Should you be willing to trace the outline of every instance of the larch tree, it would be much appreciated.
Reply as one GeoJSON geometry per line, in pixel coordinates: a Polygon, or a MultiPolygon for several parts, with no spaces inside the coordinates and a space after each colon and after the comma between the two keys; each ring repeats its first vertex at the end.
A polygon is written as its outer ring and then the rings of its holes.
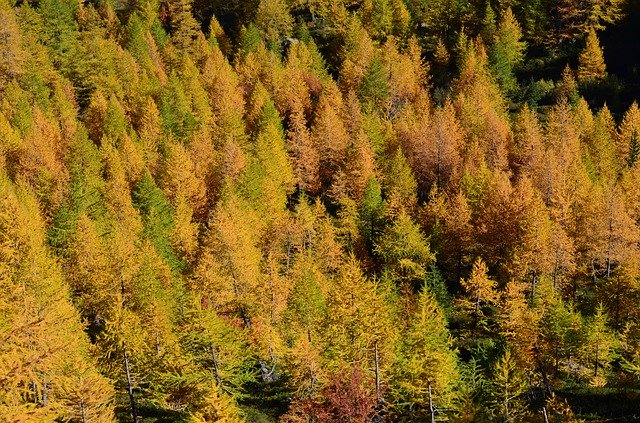
{"type": "Polygon", "coordinates": [[[595,30],[591,29],[587,35],[585,47],[580,54],[579,59],[579,63],[577,71],[577,77],[580,82],[587,82],[603,78],[605,76],[606,68],[603,52],[595,30]]]}
{"type": "Polygon", "coordinates": [[[453,347],[453,341],[446,327],[447,323],[444,314],[433,296],[428,289],[423,289],[419,296],[416,310],[400,344],[400,352],[394,365],[393,381],[390,387],[390,395],[400,403],[395,407],[407,407],[413,419],[421,418],[436,421],[444,418],[453,407],[456,397],[456,387],[460,380],[456,353],[453,347]]]}
{"type": "Polygon", "coordinates": [[[539,121],[537,114],[525,104],[516,117],[513,127],[514,135],[514,147],[512,153],[512,161],[517,170],[527,174],[529,178],[537,178],[540,173],[539,170],[541,168],[544,154],[544,147],[542,133],[542,127],[539,121]]]}
{"type": "Polygon", "coordinates": [[[324,378],[324,362],[321,356],[324,340],[322,323],[326,320],[327,304],[327,283],[326,276],[315,266],[310,258],[302,256],[295,263],[291,273],[294,285],[288,299],[283,321],[287,326],[288,337],[291,337],[292,345],[285,359],[290,369],[293,385],[297,391],[306,395],[312,395],[324,378]]]}
{"type": "Polygon", "coordinates": [[[256,13],[256,18],[255,23],[262,36],[271,49],[278,50],[283,39],[291,33],[293,20],[289,13],[287,2],[283,0],[260,0],[256,13]]]}
{"type": "Polygon", "coordinates": [[[141,233],[142,238],[150,241],[156,250],[174,272],[181,270],[185,265],[177,256],[171,245],[171,236],[175,226],[174,218],[174,208],[167,198],[156,184],[147,170],[140,181],[135,187],[132,197],[134,206],[138,211],[142,219],[143,227],[141,233]]]}
{"type": "Polygon", "coordinates": [[[422,233],[420,229],[407,214],[401,213],[385,229],[377,241],[376,250],[385,263],[385,270],[389,272],[392,279],[403,285],[407,285],[415,289],[425,278],[427,267],[436,259],[430,250],[426,237],[422,233]]]}
{"type": "Polygon", "coordinates": [[[195,285],[203,294],[210,301],[222,312],[236,314],[248,329],[251,324],[251,309],[257,306],[256,301],[257,287],[261,282],[262,275],[260,271],[261,254],[257,246],[258,238],[257,233],[260,229],[255,214],[246,202],[229,190],[216,208],[205,239],[204,248],[195,272],[195,285]]]}
{"type": "Polygon", "coordinates": [[[0,391],[0,415],[8,421],[44,421],[77,418],[82,415],[91,415],[99,422],[113,422],[113,409],[111,405],[113,394],[109,381],[97,372],[95,363],[91,357],[88,339],[83,336],[83,328],[78,315],[72,304],[69,291],[58,265],[46,246],[44,236],[44,225],[35,196],[28,187],[14,187],[3,174],[0,183],[2,199],[0,223],[4,235],[0,250],[0,274],[3,281],[0,305],[4,317],[0,324],[0,332],[3,339],[0,355],[2,387],[0,391]],[[82,389],[92,385],[97,389],[82,389]]]}
{"type": "Polygon", "coordinates": [[[594,316],[588,321],[584,327],[584,341],[580,353],[588,367],[593,369],[592,378],[592,383],[596,386],[606,382],[606,378],[602,374],[604,370],[608,369],[613,358],[613,350],[617,344],[617,340],[614,333],[608,327],[608,317],[602,305],[598,305],[594,316]]]}
{"type": "Polygon", "coordinates": [[[576,103],[578,96],[578,87],[576,79],[575,71],[567,64],[563,70],[561,75],[561,79],[557,87],[557,93],[558,99],[565,98],[572,104],[576,103]]]}
{"type": "Polygon", "coordinates": [[[165,147],[165,154],[161,178],[162,186],[167,197],[176,205],[178,197],[182,198],[196,214],[204,205],[206,199],[205,184],[195,173],[195,166],[185,147],[181,143],[168,141],[165,147]]]}
{"type": "MultiPolygon", "coordinates": [[[[530,371],[535,368],[542,372],[543,379],[547,376],[536,361],[538,339],[540,335],[539,324],[539,316],[534,308],[530,308],[531,301],[527,300],[529,287],[525,284],[512,280],[507,283],[500,302],[501,309],[499,321],[501,333],[506,337],[512,354],[521,370],[530,371]]],[[[548,383],[544,379],[542,383],[548,383]]]]}
{"type": "Polygon", "coordinates": [[[392,318],[392,311],[381,285],[376,281],[370,281],[363,275],[359,264],[354,256],[346,258],[329,292],[327,304],[327,320],[325,324],[325,341],[327,345],[326,355],[328,368],[337,370],[350,363],[359,363],[362,368],[370,370],[375,374],[376,384],[374,390],[380,400],[382,394],[381,387],[390,382],[386,379],[393,359],[396,331],[392,318]]]}
{"type": "Polygon", "coordinates": [[[7,1],[3,1],[0,5],[0,22],[2,22],[2,29],[0,33],[0,48],[3,52],[0,62],[0,89],[10,80],[20,75],[24,70],[26,55],[22,47],[22,39],[16,17],[12,9],[7,1]]]}
{"type": "Polygon", "coordinates": [[[526,47],[526,43],[521,40],[522,36],[522,31],[511,9],[507,8],[502,14],[497,28],[490,45],[490,68],[504,92],[508,93],[512,91],[516,88],[517,84],[514,74],[515,67],[519,65],[523,60],[526,47]]]}
{"type": "Polygon", "coordinates": [[[417,184],[412,171],[402,151],[399,147],[391,156],[384,171],[382,186],[385,199],[385,214],[392,218],[400,215],[404,213],[410,215],[415,209],[417,205],[417,184]]]}
{"type": "Polygon", "coordinates": [[[316,193],[319,188],[319,162],[320,158],[317,151],[314,147],[309,131],[301,102],[294,102],[289,121],[289,127],[287,133],[287,143],[288,149],[292,158],[292,163],[299,188],[310,194],[316,193]]]}
{"type": "Polygon", "coordinates": [[[194,411],[207,407],[205,398],[216,386],[218,390],[227,393],[234,397],[241,397],[243,384],[253,379],[254,375],[252,370],[253,360],[253,350],[248,344],[247,333],[217,312],[207,297],[194,293],[190,297],[191,302],[186,304],[186,309],[180,320],[180,342],[191,363],[190,369],[198,380],[192,384],[197,392],[194,396],[194,411]]]}
{"type": "Polygon", "coordinates": [[[506,350],[504,354],[497,362],[494,369],[492,399],[493,413],[497,418],[506,423],[510,423],[519,421],[528,414],[527,408],[523,396],[528,388],[526,380],[523,375],[510,351],[506,350]]]}
{"type": "Polygon", "coordinates": [[[620,124],[618,136],[616,138],[616,149],[619,164],[627,164],[629,167],[633,167],[638,159],[636,156],[638,148],[637,145],[640,144],[640,109],[637,102],[634,101],[624,115],[621,123],[620,124]]]}
{"type": "Polygon", "coordinates": [[[360,11],[363,23],[369,34],[376,40],[383,40],[392,32],[393,18],[393,10],[389,0],[365,0],[360,11]]]}
{"type": "Polygon", "coordinates": [[[316,150],[319,152],[320,160],[320,176],[323,188],[330,186],[333,179],[333,175],[344,165],[346,151],[349,141],[347,132],[344,124],[338,112],[342,107],[342,96],[335,86],[331,84],[325,88],[319,100],[316,111],[312,127],[312,140],[316,150]]]}
{"type": "Polygon", "coordinates": [[[484,316],[483,307],[495,304],[498,299],[498,295],[496,291],[496,282],[492,280],[488,277],[488,268],[482,259],[479,256],[474,263],[471,275],[468,279],[462,279],[461,284],[466,293],[467,298],[463,299],[462,306],[469,311],[475,320],[476,324],[482,320],[484,316]]]}
{"type": "Polygon", "coordinates": [[[559,37],[555,42],[566,40],[572,41],[591,31],[595,31],[604,29],[606,25],[614,23],[623,16],[622,9],[623,2],[619,0],[598,0],[587,2],[575,2],[568,0],[560,0],[552,3],[552,13],[554,13],[554,19],[559,20],[559,25],[549,34],[559,37]]]}
{"type": "Polygon", "coordinates": [[[446,187],[450,184],[455,184],[460,176],[462,163],[460,156],[463,143],[463,133],[458,123],[453,105],[449,102],[446,102],[443,108],[436,110],[434,114],[433,139],[427,154],[431,163],[431,176],[430,181],[441,189],[446,187]]]}
{"type": "Polygon", "coordinates": [[[535,289],[540,277],[550,275],[553,268],[552,233],[552,222],[542,199],[532,186],[528,179],[524,178],[519,180],[513,193],[513,200],[517,217],[516,218],[520,225],[520,229],[517,233],[517,242],[511,252],[509,270],[512,275],[522,281],[530,284],[530,296],[532,300],[535,296],[535,289]]]}
{"type": "Polygon", "coordinates": [[[280,117],[272,101],[268,98],[268,94],[264,92],[266,99],[259,111],[251,160],[247,169],[240,182],[239,187],[251,202],[255,209],[270,219],[276,220],[282,217],[286,204],[287,195],[293,191],[294,185],[294,175],[286,149],[284,131],[281,124],[280,117]]]}
{"type": "Polygon", "coordinates": [[[472,212],[468,200],[462,192],[458,192],[451,196],[446,203],[446,207],[447,213],[444,214],[444,219],[443,238],[445,241],[442,251],[447,258],[446,260],[439,260],[439,262],[446,262],[453,273],[455,280],[458,281],[462,279],[463,270],[472,262],[472,221],[471,223],[472,212]]]}

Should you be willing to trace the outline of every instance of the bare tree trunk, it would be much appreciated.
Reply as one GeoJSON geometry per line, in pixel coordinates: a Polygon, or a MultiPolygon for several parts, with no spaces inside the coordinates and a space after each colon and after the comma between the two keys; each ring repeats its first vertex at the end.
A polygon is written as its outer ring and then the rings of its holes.
{"type": "Polygon", "coordinates": [[[31,380],[31,384],[30,382],[32,393],[33,391],[34,398],[33,402],[37,404],[39,403],[39,398],[37,386],[35,380],[31,380]]]}
{"type": "Polygon", "coordinates": [[[542,412],[543,410],[544,423],[549,423],[546,407],[544,406],[543,405],[542,412]]]}
{"type": "Polygon", "coordinates": [[[376,398],[377,404],[379,404],[381,400],[380,380],[379,369],[379,360],[378,345],[378,341],[376,340],[374,345],[375,351],[375,374],[376,394],[376,398]]]}
{"type": "Polygon", "coordinates": [[[222,385],[221,384],[221,378],[220,378],[218,365],[216,352],[213,344],[211,344],[210,348],[212,356],[214,373],[215,373],[215,379],[218,386],[222,385]]]}
{"type": "Polygon", "coordinates": [[[435,417],[435,409],[433,404],[432,395],[432,391],[431,384],[428,385],[429,401],[429,406],[431,417],[431,423],[435,423],[436,422],[435,417]]]}
{"type": "Polygon", "coordinates": [[[533,272],[532,276],[531,287],[531,300],[530,304],[533,306],[535,298],[536,286],[537,286],[538,278],[536,272],[533,272]]]}
{"type": "Polygon", "coordinates": [[[123,346],[123,352],[125,367],[127,382],[127,387],[133,421],[133,423],[138,423],[138,417],[137,412],[134,395],[133,396],[133,391],[131,375],[128,356],[125,344],[123,346]]]}
{"type": "Polygon", "coordinates": [[[42,385],[42,406],[45,407],[48,405],[48,397],[47,384],[46,380],[45,380],[42,385]]]}
{"type": "Polygon", "coordinates": [[[80,405],[81,411],[81,415],[82,423],[87,423],[86,417],[86,413],[84,401],[81,401],[80,405]]]}

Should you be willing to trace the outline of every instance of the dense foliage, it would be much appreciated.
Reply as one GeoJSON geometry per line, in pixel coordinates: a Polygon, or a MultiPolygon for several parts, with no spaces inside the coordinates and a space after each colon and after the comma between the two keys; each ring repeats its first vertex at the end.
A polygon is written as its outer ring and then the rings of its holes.
{"type": "Polygon", "coordinates": [[[640,108],[619,95],[628,76],[609,73],[599,36],[633,12],[623,0],[431,0],[145,0],[0,0],[0,420],[8,422],[401,422],[434,421],[567,422],[632,414],[640,383],[640,108]]]}

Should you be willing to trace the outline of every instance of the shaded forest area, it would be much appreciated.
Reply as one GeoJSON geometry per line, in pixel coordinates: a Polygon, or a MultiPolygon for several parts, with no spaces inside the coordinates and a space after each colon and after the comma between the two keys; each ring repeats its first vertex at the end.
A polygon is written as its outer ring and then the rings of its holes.
{"type": "Polygon", "coordinates": [[[245,0],[0,0],[0,420],[8,422],[284,422],[534,422],[635,421],[640,413],[640,173],[640,32],[640,3],[632,0],[245,0]]]}

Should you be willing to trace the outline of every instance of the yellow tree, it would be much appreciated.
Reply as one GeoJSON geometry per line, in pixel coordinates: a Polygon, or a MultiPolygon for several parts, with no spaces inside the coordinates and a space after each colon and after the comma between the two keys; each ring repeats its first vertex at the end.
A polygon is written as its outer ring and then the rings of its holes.
{"type": "Polygon", "coordinates": [[[597,374],[599,369],[607,370],[613,358],[613,351],[618,342],[615,335],[608,327],[608,317],[602,305],[598,305],[594,316],[590,318],[584,328],[584,341],[580,353],[586,364],[593,367],[592,383],[597,385],[607,381],[600,372],[600,379],[597,374]]]}
{"type": "Polygon", "coordinates": [[[210,222],[208,231],[205,235],[203,250],[194,274],[194,285],[208,301],[212,302],[220,312],[236,314],[248,329],[251,325],[251,315],[259,305],[257,299],[258,289],[263,277],[260,270],[261,255],[258,245],[261,226],[255,213],[246,202],[229,188],[218,204],[210,222]]]}
{"type": "Polygon", "coordinates": [[[500,305],[500,328],[501,332],[507,339],[514,359],[518,362],[518,366],[521,370],[530,371],[540,366],[536,362],[536,348],[540,334],[539,326],[538,325],[540,317],[537,311],[529,307],[530,302],[526,298],[525,293],[528,289],[527,285],[522,283],[511,280],[507,284],[501,298],[500,305]]]}
{"type": "Polygon", "coordinates": [[[146,165],[151,170],[152,174],[156,175],[159,168],[159,150],[161,142],[162,129],[161,124],[161,119],[159,111],[155,102],[152,98],[148,98],[140,113],[140,120],[138,128],[138,133],[146,165]]]}
{"type": "Polygon", "coordinates": [[[588,34],[586,40],[586,44],[579,57],[579,63],[577,73],[578,80],[581,82],[586,82],[605,77],[606,67],[603,52],[596,34],[592,28],[588,34]]]}
{"type": "Polygon", "coordinates": [[[24,64],[26,57],[26,53],[22,48],[22,42],[18,24],[14,12],[7,1],[0,2],[0,20],[3,24],[0,33],[0,48],[3,52],[2,58],[0,58],[0,89],[12,79],[20,75],[24,70],[24,64]]]}
{"type": "Polygon", "coordinates": [[[376,380],[376,391],[380,400],[382,394],[381,386],[388,383],[387,377],[393,358],[396,335],[396,328],[393,324],[391,310],[381,286],[377,281],[370,281],[365,278],[355,257],[350,256],[344,262],[330,289],[327,304],[327,320],[325,326],[324,338],[327,345],[326,355],[329,368],[337,370],[351,363],[357,363],[364,369],[369,369],[374,372],[376,380]]]}
{"type": "Polygon", "coordinates": [[[376,243],[376,251],[382,258],[385,264],[385,269],[389,272],[391,277],[400,284],[415,288],[424,280],[428,266],[436,259],[430,250],[427,240],[418,227],[406,213],[401,213],[384,231],[376,243]]]}
{"type": "Polygon", "coordinates": [[[456,397],[456,389],[460,376],[457,366],[457,359],[450,334],[446,327],[446,319],[436,300],[426,288],[419,295],[417,308],[411,319],[407,331],[403,335],[397,360],[394,364],[390,395],[401,410],[406,407],[412,418],[434,421],[442,419],[451,408],[456,397]]]}
{"type": "Polygon", "coordinates": [[[303,107],[301,103],[298,101],[293,103],[292,110],[289,120],[289,128],[287,132],[287,141],[288,149],[292,157],[292,164],[297,180],[298,187],[303,190],[311,194],[315,194],[320,187],[319,172],[319,162],[320,158],[317,151],[314,147],[307,125],[303,107]]]}
{"type": "Polygon", "coordinates": [[[3,318],[0,322],[0,335],[3,340],[0,350],[0,417],[9,422],[27,421],[31,422],[76,419],[90,415],[100,422],[113,422],[112,400],[113,392],[110,382],[98,373],[94,362],[90,357],[90,347],[77,313],[73,307],[67,286],[63,279],[59,266],[46,247],[45,229],[34,194],[25,187],[15,188],[3,174],[0,178],[1,205],[0,210],[0,230],[4,235],[0,248],[0,277],[2,281],[0,308],[3,318]]]}
{"type": "Polygon", "coordinates": [[[289,35],[292,29],[293,20],[289,13],[287,2],[283,0],[260,0],[256,13],[255,23],[263,38],[272,49],[279,50],[280,44],[285,36],[289,35]]]}
{"type": "Polygon", "coordinates": [[[619,133],[616,139],[616,148],[618,159],[619,166],[627,165],[631,168],[638,160],[640,145],[640,109],[637,102],[634,101],[626,112],[620,125],[619,129],[619,133]]]}
{"type": "Polygon", "coordinates": [[[527,407],[523,397],[526,392],[528,387],[527,382],[522,372],[519,368],[510,350],[507,349],[503,356],[499,359],[495,366],[494,371],[492,395],[491,403],[494,415],[502,421],[506,423],[514,423],[522,420],[528,413],[527,407]]]}
{"type": "Polygon", "coordinates": [[[316,150],[319,152],[320,162],[320,176],[323,187],[329,187],[335,174],[344,164],[346,150],[349,143],[348,135],[343,121],[340,116],[339,111],[343,108],[342,96],[334,83],[328,83],[318,102],[314,121],[312,127],[312,140],[316,150]]]}
{"type": "Polygon", "coordinates": [[[182,143],[168,141],[165,146],[165,154],[162,175],[162,186],[168,198],[176,205],[178,197],[181,197],[194,212],[198,213],[205,203],[206,198],[206,194],[204,181],[197,177],[195,170],[195,166],[188,152],[182,143]]]}
{"type": "Polygon", "coordinates": [[[514,123],[514,148],[512,154],[514,164],[517,170],[527,174],[529,178],[533,180],[539,177],[543,165],[544,147],[542,136],[542,129],[537,114],[533,111],[525,104],[518,114],[514,123]]]}
{"type": "Polygon", "coordinates": [[[362,129],[354,136],[352,143],[348,147],[346,153],[346,162],[343,170],[335,178],[331,191],[331,195],[336,199],[340,199],[346,196],[353,198],[356,202],[360,202],[364,194],[367,183],[375,174],[375,155],[372,149],[369,139],[362,129]]]}
{"type": "Polygon", "coordinates": [[[462,299],[462,306],[472,313],[476,322],[483,318],[484,314],[482,307],[495,304],[498,299],[498,295],[496,289],[496,282],[490,279],[487,274],[489,269],[479,256],[474,263],[470,278],[461,280],[462,286],[468,298],[462,299]]]}
{"type": "Polygon", "coordinates": [[[516,188],[513,193],[513,201],[516,214],[515,219],[519,222],[520,230],[516,232],[517,241],[511,253],[509,273],[520,281],[530,283],[530,294],[533,301],[537,283],[540,277],[550,275],[553,269],[552,231],[553,225],[543,201],[540,196],[533,188],[529,180],[526,177],[518,181],[516,188]]]}
{"type": "Polygon", "coordinates": [[[564,225],[565,229],[569,227],[571,218],[570,208],[584,196],[586,188],[588,187],[587,176],[582,159],[582,147],[580,143],[579,134],[574,115],[566,100],[562,100],[554,106],[548,116],[546,136],[547,148],[545,154],[543,173],[540,178],[536,180],[536,186],[542,195],[546,205],[550,208],[551,217],[564,225]]]}
{"type": "Polygon", "coordinates": [[[68,147],[67,140],[63,139],[60,129],[59,124],[36,107],[34,111],[34,122],[18,153],[18,173],[29,182],[37,192],[42,200],[45,211],[50,213],[59,206],[68,188],[68,181],[69,175],[64,163],[64,156],[68,147]]]}
{"type": "Polygon", "coordinates": [[[399,147],[390,158],[384,170],[384,174],[382,186],[385,197],[385,213],[390,217],[395,217],[404,214],[410,215],[415,209],[417,205],[417,184],[412,172],[402,151],[399,147]]]}
{"type": "Polygon", "coordinates": [[[317,267],[310,256],[303,252],[297,259],[290,273],[293,286],[287,301],[287,308],[284,313],[283,319],[285,336],[289,339],[292,345],[285,358],[292,380],[293,385],[301,395],[312,395],[319,385],[325,378],[324,360],[321,355],[324,349],[322,333],[323,329],[322,324],[326,319],[328,286],[328,281],[326,277],[317,267]]]}
{"type": "Polygon", "coordinates": [[[574,2],[570,0],[561,0],[554,3],[552,10],[559,22],[556,30],[550,31],[550,35],[557,35],[559,39],[555,42],[562,40],[573,40],[588,32],[605,29],[605,25],[615,23],[623,16],[622,9],[623,2],[620,0],[598,0],[587,2],[574,2]]]}

